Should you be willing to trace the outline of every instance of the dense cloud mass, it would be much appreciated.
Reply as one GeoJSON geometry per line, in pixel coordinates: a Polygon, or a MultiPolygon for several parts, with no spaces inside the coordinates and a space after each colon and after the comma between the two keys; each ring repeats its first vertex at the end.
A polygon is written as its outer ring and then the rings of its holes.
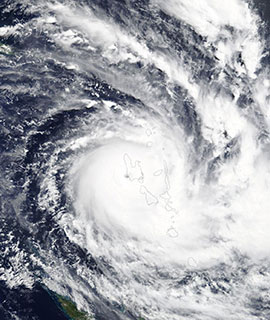
{"type": "MultiPolygon", "coordinates": [[[[195,320],[267,320],[270,316],[269,280],[270,228],[270,203],[269,130],[270,126],[269,28],[252,1],[230,0],[222,4],[216,0],[120,0],[58,0],[52,1],[4,0],[0,7],[1,172],[0,283],[13,290],[20,286],[32,289],[38,283],[70,299],[96,319],[195,320]]],[[[23,319],[10,308],[4,312],[7,319],[23,319]]]]}

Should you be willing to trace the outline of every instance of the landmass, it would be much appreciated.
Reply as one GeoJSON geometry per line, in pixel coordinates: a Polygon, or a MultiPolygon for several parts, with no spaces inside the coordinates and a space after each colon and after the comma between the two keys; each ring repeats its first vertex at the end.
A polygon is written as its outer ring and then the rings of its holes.
{"type": "Polygon", "coordinates": [[[60,306],[67,316],[72,320],[94,320],[94,318],[84,311],[79,311],[75,303],[69,299],[60,295],[56,294],[56,297],[58,301],[60,306]]]}

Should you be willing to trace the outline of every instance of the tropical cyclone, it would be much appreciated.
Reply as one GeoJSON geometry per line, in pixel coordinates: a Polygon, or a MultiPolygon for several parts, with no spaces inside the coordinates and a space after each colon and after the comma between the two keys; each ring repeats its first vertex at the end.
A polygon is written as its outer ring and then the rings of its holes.
{"type": "Polygon", "coordinates": [[[111,1],[85,0],[37,1],[5,1],[5,7],[0,14],[3,20],[0,29],[2,47],[0,88],[5,94],[1,97],[4,134],[1,161],[3,203],[1,217],[1,253],[0,278],[9,288],[22,284],[30,288],[38,281],[57,293],[74,301],[78,307],[99,319],[198,320],[269,320],[269,191],[270,181],[269,158],[269,91],[270,87],[268,55],[269,47],[263,23],[252,3],[239,0],[229,0],[225,7],[212,0],[190,1],[111,1]]]}

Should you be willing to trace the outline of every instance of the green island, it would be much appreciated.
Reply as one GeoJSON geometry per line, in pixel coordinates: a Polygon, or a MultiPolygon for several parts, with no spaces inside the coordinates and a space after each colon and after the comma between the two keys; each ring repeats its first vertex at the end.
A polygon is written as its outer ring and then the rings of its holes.
{"type": "MultiPolygon", "coordinates": [[[[68,298],[62,296],[57,294],[55,294],[56,297],[61,308],[65,313],[71,320],[93,320],[95,319],[84,311],[79,311],[75,303],[68,298]]],[[[139,320],[145,320],[145,318],[140,317],[136,319],[139,320]]]]}
{"type": "Polygon", "coordinates": [[[75,303],[73,302],[69,299],[64,297],[57,294],[56,295],[57,299],[60,305],[63,310],[67,315],[70,319],[75,320],[90,320],[90,319],[94,320],[94,318],[89,315],[84,311],[79,311],[75,303]]]}

